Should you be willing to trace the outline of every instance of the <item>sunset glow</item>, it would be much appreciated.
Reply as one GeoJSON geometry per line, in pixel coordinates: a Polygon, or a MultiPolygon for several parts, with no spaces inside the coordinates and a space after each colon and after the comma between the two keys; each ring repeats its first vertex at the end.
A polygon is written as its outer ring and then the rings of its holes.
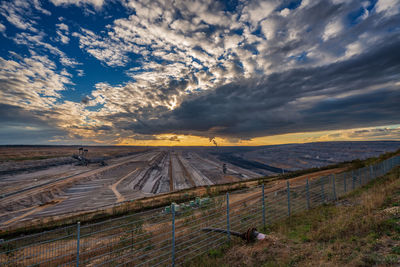
{"type": "Polygon", "coordinates": [[[79,144],[167,146],[214,145],[210,140],[215,140],[220,145],[259,145],[346,140],[399,140],[400,106],[400,5],[398,0],[348,1],[331,0],[327,1],[207,1],[203,0],[187,1],[82,0],[76,1],[64,0],[32,1],[0,1],[0,124],[0,144],[79,144]]]}

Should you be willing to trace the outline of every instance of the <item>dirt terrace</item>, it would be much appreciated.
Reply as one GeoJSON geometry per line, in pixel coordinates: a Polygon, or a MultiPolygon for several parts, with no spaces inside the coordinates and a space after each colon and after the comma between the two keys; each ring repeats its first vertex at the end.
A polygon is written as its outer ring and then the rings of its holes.
{"type": "Polygon", "coordinates": [[[5,227],[22,222],[67,214],[73,215],[80,212],[97,210],[103,207],[117,204],[121,202],[189,188],[245,180],[251,178],[260,177],[259,173],[244,169],[227,163],[227,173],[222,173],[222,167],[223,163],[211,155],[187,151],[168,149],[153,149],[128,156],[111,158],[106,166],[91,165],[87,166],[77,166],[73,164],[65,164],[58,166],[52,166],[46,169],[0,176],[0,185],[4,189],[0,192],[6,197],[0,198],[0,221],[1,227],[5,227]]]}

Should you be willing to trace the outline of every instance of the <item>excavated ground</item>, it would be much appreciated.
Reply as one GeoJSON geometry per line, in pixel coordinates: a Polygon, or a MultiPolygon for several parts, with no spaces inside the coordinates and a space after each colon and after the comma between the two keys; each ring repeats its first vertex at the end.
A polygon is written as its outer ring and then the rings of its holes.
{"type": "Polygon", "coordinates": [[[66,164],[58,166],[52,166],[46,169],[0,176],[1,194],[6,197],[0,198],[0,228],[31,220],[65,214],[71,214],[86,211],[92,211],[123,202],[154,195],[193,187],[238,181],[250,178],[258,177],[262,174],[241,168],[231,164],[227,164],[227,171],[225,175],[222,171],[223,163],[211,155],[200,153],[166,149],[159,149],[140,153],[130,156],[121,157],[107,161],[108,165],[101,167],[97,165],[79,166],[72,164],[66,164]]]}
{"type": "MultiPolygon", "coordinates": [[[[280,173],[281,171],[298,169],[299,164],[304,164],[305,168],[319,163],[327,165],[356,157],[362,152],[370,156],[378,155],[385,151],[392,151],[400,146],[400,142],[342,143],[334,142],[308,145],[308,144],[281,146],[236,148],[147,148],[121,147],[89,148],[94,158],[106,158],[107,167],[91,163],[87,166],[78,166],[65,156],[77,147],[45,148],[29,147],[25,149],[19,147],[7,150],[7,147],[0,147],[0,199],[0,230],[11,225],[32,220],[69,214],[71,215],[89,211],[94,211],[136,199],[195,187],[206,190],[200,186],[228,183],[240,181],[246,184],[248,179],[280,173]],[[318,153],[318,146],[323,150],[318,153]],[[227,167],[223,173],[223,165],[227,167]]],[[[319,176],[342,171],[344,169],[334,169],[292,179],[292,183],[307,178],[312,179],[319,176]]],[[[276,186],[283,186],[278,181],[276,186]]]]}

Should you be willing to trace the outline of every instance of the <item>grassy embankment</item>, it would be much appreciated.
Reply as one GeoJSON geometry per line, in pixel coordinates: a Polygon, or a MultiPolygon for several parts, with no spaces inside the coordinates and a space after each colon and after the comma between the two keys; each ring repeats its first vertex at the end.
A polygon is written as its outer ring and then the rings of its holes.
{"type": "Polygon", "coordinates": [[[365,186],[345,196],[335,203],[318,207],[269,226],[267,230],[268,238],[255,244],[247,245],[237,240],[229,247],[211,250],[205,255],[188,264],[188,266],[372,266],[376,265],[383,266],[400,266],[400,167],[397,167],[388,174],[371,182],[365,186]]]}

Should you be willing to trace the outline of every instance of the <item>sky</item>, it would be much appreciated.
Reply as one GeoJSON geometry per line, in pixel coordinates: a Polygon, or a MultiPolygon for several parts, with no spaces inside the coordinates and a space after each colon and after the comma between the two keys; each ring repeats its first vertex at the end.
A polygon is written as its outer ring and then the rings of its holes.
{"type": "Polygon", "coordinates": [[[0,144],[85,144],[114,145],[213,145],[214,141],[220,145],[264,145],[323,141],[362,140],[400,140],[400,0],[357,1],[345,0],[259,1],[239,1],[193,0],[189,1],[77,0],[0,0],[0,144]]]}

